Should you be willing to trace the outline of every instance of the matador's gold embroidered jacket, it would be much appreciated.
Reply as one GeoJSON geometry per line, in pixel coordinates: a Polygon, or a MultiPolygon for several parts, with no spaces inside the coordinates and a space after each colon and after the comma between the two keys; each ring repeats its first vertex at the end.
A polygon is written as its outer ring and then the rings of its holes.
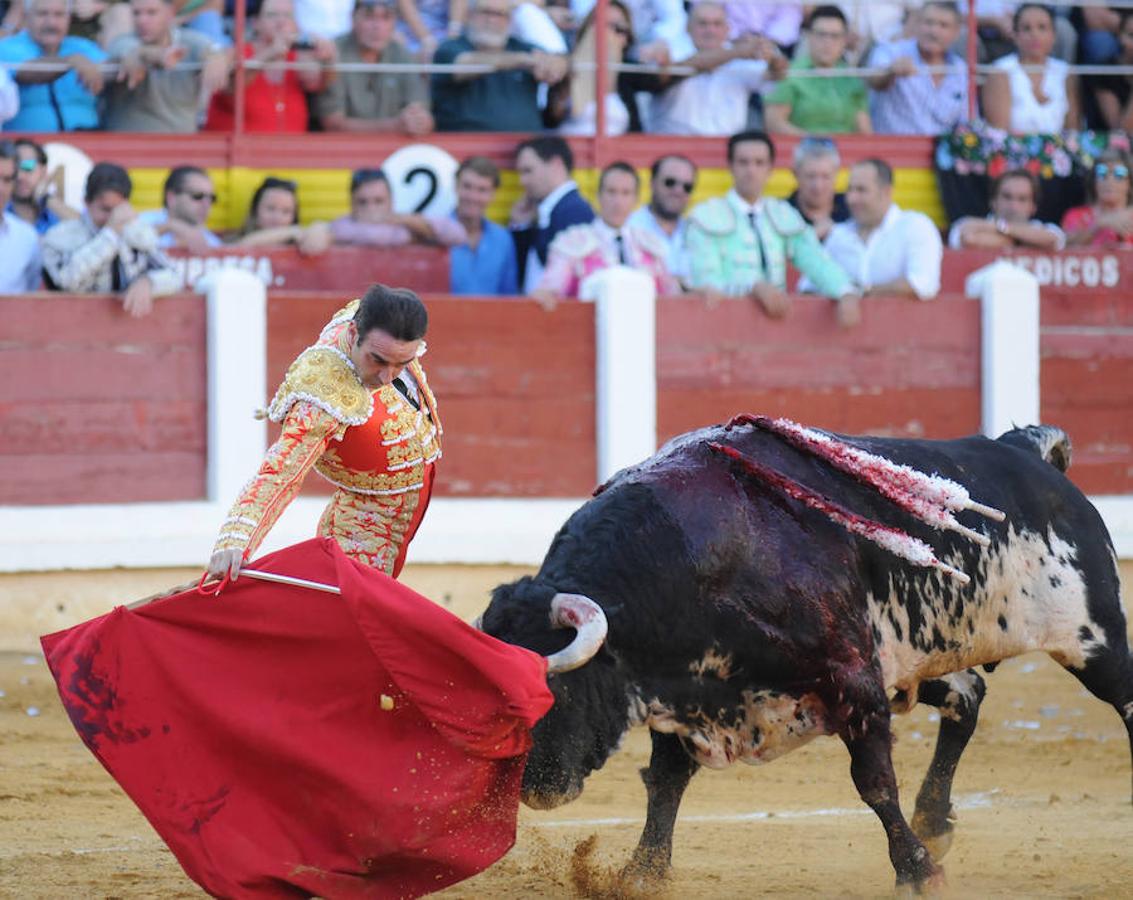
{"type": "Polygon", "coordinates": [[[417,529],[430,499],[435,461],[441,456],[440,437],[442,431],[435,400],[420,364],[416,359],[408,367],[419,388],[420,409],[415,409],[392,384],[372,391],[363,385],[349,357],[350,343],[347,327],[358,305],[357,299],[335,314],[314,344],[292,363],[268,410],[269,419],[282,424],[282,431],[255,477],[244,487],[222,527],[213,551],[239,547],[248,560],[300,488],[311,467],[338,487],[319,522],[318,534],[335,538],[349,556],[395,577],[403,566],[407,546],[417,529]]]}

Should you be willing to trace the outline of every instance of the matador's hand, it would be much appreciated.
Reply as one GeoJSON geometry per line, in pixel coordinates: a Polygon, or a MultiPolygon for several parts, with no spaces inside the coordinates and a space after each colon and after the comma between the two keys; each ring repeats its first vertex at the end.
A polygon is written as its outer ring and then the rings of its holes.
{"type": "Polygon", "coordinates": [[[237,580],[239,571],[243,561],[243,551],[238,548],[232,548],[216,551],[211,557],[206,571],[210,579],[217,580],[228,578],[233,582],[237,580]]]}

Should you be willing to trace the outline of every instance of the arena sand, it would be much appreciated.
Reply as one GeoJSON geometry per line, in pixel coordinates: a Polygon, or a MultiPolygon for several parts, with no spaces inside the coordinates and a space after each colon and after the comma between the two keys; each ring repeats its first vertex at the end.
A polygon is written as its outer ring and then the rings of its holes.
{"type": "MultiPolygon", "coordinates": [[[[648,734],[637,729],[603,769],[590,778],[581,800],[554,811],[521,810],[517,844],[511,853],[489,871],[441,894],[449,898],[612,897],[882,897],[893,894],[893,877],[880,824],[857,796],[850,781],[846,750],[836,739],[819,739],[771,765],[699,773],[687,794],[677,826],[672,879],[663,887],[624,885],[615,876],[637,840],[644,814],[644,792],[637,770],[648,762],[648,734]]],[[[1133,897],[1133,815],[1129,749],[1120,719],[1045,656],[1033,655],[1006,662],[991,677],[979,729],[962,762],[954,785],[959,826],[945,862],[949,897],[1133,897]]],[[[189,569],[0,576],[0,898],[168,898],[204,896],[185,876],[161,841],[76,737],[63,712],[35,637],[195,576],[189,569]]],[[[482,609],[490,587],[524,570],[480,567],[409,567],[405,582],[468,619],[482,609]]],[[[895,721],[895,758],[903,805],[909,811],[936,737],[936,711],[921,706],[895,721]]],[[[1126,597],[1133,570],[1125,568],[1126,597]]]]}

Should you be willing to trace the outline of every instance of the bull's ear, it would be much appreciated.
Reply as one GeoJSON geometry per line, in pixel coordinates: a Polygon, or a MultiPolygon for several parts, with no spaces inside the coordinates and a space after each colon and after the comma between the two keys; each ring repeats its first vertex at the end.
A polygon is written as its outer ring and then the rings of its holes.
{"type": "Polygon", "coordinates": [[[604,642],[608,631],[608,623],[602,607],[585,595],[558,593],[552,598],[550,606],[550,623],[553,628],[571,627],[576,629],[576,636],[567,647],[547,657],[548,674],[567,672],[580,667],[593,658],[604,642]]]}

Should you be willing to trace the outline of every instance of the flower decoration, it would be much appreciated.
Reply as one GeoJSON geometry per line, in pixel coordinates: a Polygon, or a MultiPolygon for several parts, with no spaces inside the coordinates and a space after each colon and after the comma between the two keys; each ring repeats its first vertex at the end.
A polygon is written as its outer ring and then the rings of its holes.
{"type": "Polygon", "coordinates": [[[956,126],[953,131],[937,138],[934,156],[936,167],[941,172],[994,176],[1010,169],[1024,169],[1045,178],[1066,177],[1087,171],[1100,153],[1109,148],[1130,151],[1130,136],[1123,132],[1066,131],[1060,134],[1040,135],[1013,135],[980,121],[956,126]]]}

